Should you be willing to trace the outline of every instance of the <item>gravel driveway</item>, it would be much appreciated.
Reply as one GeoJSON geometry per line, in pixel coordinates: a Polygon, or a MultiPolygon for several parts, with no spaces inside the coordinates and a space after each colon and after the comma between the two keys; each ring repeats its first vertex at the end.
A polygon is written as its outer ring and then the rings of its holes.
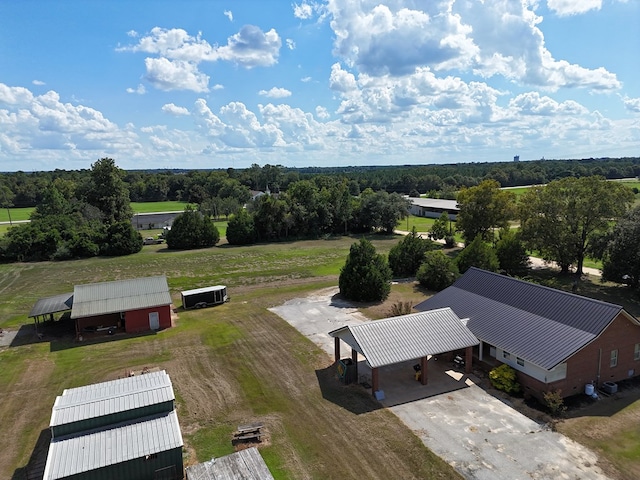
{"type": "MultiPolygon", "coordinates": [[[[596,465],[597,458],[594,453],[560,434],[556,433],[526,417],[473,384],[467,388],[387,408],[396,415],[423,441],[425,445],[457,469],[465,478],[483,480],[553,479],[588,480],[598,480],[607,478],[596,465]]],[[[280,306],[271,309],[333,357],[333,339],[326,333],[342,326],[360,323],[369,320],[347,303],[334,298],[337,288],[323,290],[308,297],[291,300],[280,306]]]]}

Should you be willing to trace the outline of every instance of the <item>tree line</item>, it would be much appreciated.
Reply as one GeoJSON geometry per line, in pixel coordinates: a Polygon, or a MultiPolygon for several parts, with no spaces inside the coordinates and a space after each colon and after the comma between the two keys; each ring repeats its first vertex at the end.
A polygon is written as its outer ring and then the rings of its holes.
{"type": "MultiPolygon", "coordinates": [[[[568,177],[578,178],[597,175],[610,179],[640,176],[640,158],[590,158],[577,160],[550,160],[413,166],[292,168],[269,164],[262,166],[255,164],[246,169],[131,171],[123,172],[122,179],[132,202],[181,201],[205,206],[215,215],[223,216],[251,198],[251,191],[270,191],[274,193],[286,192],[290,185],[302,180],[311,180],[321,187],[336,178],[346,182],[350,193],[354,196],[367,189],[410,195],[426,194],[433,197],[453,199],[460,188],[476,186],[486,179],[496,180],[502,187],[541,184],[568,177]]],[[[34,207],[41,203],[48,186],[57,180],[76,185],[83,185],[91,175],[91,169],[72,171],[58,169],[50,172],[24,172],[0,173],[0,207],[34,207]]]]}

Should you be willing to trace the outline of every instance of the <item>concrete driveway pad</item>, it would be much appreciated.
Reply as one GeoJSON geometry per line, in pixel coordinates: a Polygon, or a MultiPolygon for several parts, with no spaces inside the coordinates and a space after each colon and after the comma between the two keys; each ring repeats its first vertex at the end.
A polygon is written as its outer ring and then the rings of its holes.
{"type": "MultiPolygon", "coordinates": [[[[483,480],[555,479],[578,480],[601,480],[607,478],[596,464],[597,456],[588,449],[521,414],[505,403],[488,394],[474,383],[472,375],[465,378],[465,387],[455,390],[397,404],[387,407],[405,423],[423,442],[426,446],[456,468],[465,478],[483,480]]],[[[324,289],[311,296],[292,300],[270,310],[277,314],[322,348],[333,358],[334,343],[328,332],[346,325],[353,325],[369,320],[347,302],[334,298],[339,289],[324,289]]],[[[407,389],[406,385],[386,383],[388,397],[402,397],[403,391],[393,392],[388,389],[407,389]]],[[[397,370],[399,376],[411,377],[408,367],[397,370]]],[[[350,356],[350,350],[344,346],[344,356],[350,356]]]]}

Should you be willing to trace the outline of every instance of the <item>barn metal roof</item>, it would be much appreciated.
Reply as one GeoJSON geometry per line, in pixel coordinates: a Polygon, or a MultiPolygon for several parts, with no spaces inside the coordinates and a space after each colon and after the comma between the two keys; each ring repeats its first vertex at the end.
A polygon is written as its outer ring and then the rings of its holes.
{"type": "Polygon", "coordinates": [[[171,304],[171,298],[165,276],[148,277],[75,286],[72,312],[70,317],[73,319],[154,307],[171,304]]]}
{"type": "Polygon", "coordinates": [[[186,480],[273,480],[273,477],[257,448],[252,447],[219,458],[215,458],[209,461],[194,465],[186,468],[186,480]]]}
{"type": "Polygon", "coordinates": [[[165,371],[159,371],[71,389],[65,389],[62,395],[56,398],[52,412],[50,427],[66,424],[92,418],[116,413],[175,400],[175,396],[170,378],[165,371]]]}
{"type": "Polygon", "coordinates": [[[182,447],[183,443],[176,411],[169,412],[143,418],[135,421],[109,426],[83,434],[60,437],[51,441],[44,473],[43,480],[55,480],[90,471],[142,457],[182,447]]]}
{"type": "Polygon", "coordinates": [[[469,318],[467,326],[478,338],[536,365],[549,370],[561,363],[597,337],[621,312],[632,321],[638,322],[620,306],[531,283],[475,268],[471,268],[451,286],[419,304],[414,308],[421,310],[449,307],[458,315],[469,318]]]}
{"type": "Polygon", "coordinates": [[[479,344],[478,340],[459,317],[449,308],[443,308],[436,310],[416,313],[348,326],[329,332],[330,336],[339,338],[366,357],[368,364],[373,368],[465,348],[479,344]]]}
{"type": "Polygon", "coordinates": [[[63,293],[55,296],[39,299],[34,306],[29,314],[29,317],[34,317],[42,315],[46,315],[63,311],[70,310],[73,304],[73,293],[63,293]]]}
{"type": "Polygon", "coordinates": [[[422,207],[442,209],[451,212],[458,212],[459,208],[458,204],[456,200],[439,199],[431,198],[409,198],[412,204],[422,207]]]}

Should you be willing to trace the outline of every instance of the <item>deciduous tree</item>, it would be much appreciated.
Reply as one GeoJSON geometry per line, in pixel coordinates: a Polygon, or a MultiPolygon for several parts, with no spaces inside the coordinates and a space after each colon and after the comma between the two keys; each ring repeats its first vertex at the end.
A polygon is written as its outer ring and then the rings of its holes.
{"type": "Polygon", "coordinates": [[[466,244],[470,242],[479,235],[484,239],[493,242],[493,229],[498,228],[506,228],[510,219],[515,218],[516,214],[516,206],[515,195],[509,191],[500,189],[500,184],[494,180],[485,180],[476,186],[460,190],[457,196],[459,211],[456,221],[456,229],[461,231],[466,244]]]}
{"type": "Polygon", "coordinates": [[[551,182],[546,187],[533,187],[523,194],[520,200],[520,214],[522,237],[530,249],[539,251],[545,260],[556,262],[563,272],[567,272],[572,264],[576,264],[576,274],[581,275],[583,271],[583,261],[593,239],[611,228],[611,223],[625,214],[633,200],[633,193],[629,188],[618,182],[610,182],[599,176],[577,178],[569,177],[551,182]]]}
{"type": "Polygon", "coordinates": [[[453,261],[440,250],[433,250],[425,253],[424,261],[419,268],[417,274],[417,278],[420,284],[430,290],[439,291],[451,285],[459,275],[459,271],[455,262],[453,261]]]}
{"type": "Polygon", "coordinates": [[[395,245],[390,249],[388,257],[389,264],[394,276],[398,277],[409,276],[414,276],[424,259],[426,252],[434,248],[433,244],[430,240],[421,238],[414,225],[411,232],[405,236],[395,245]]]}
{"type": "Polygon", "coordinates": [[[630,211],[616,224],[611,235],[604,254],[603,263],[602,278],[605,280],[628,285],[637,290],[640,286],[640,207],[637,207],[630,211]]]}

